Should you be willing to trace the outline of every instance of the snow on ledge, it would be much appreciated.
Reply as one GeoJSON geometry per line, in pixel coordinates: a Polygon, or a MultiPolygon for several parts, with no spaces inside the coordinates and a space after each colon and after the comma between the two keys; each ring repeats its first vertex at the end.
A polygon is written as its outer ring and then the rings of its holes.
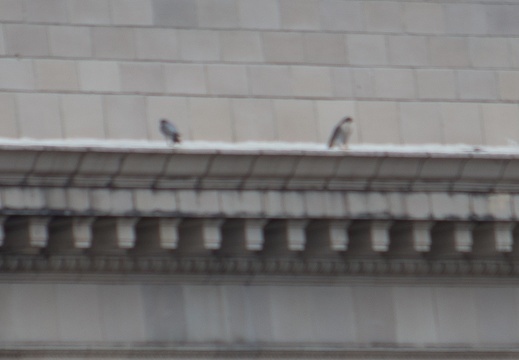
{"type": "Polygon", "coordinates": [[[412,145],[390,144],[351,144],[347,150],[333,149],[328,149],[325,144],[319,143],[273,142],[240,142],[236,143],[204,141],[186,141],[179,145],[171,146],[164,141],[105,139],[46,139],[42,140],[29,138],[0,138],[0,149],[30,149],[55,150],[60,149],[91,150],[152,151],[163,152],[169,150],[174,150],[182,152],[181,150],[211,152],[267,152],[296,153],[337,154],[344,153],[361,154],[370,153],[377,154],[381,153],[390,154],[434,154],[465,155],[469,154],[480,155],[514,155],[519,156],[519,145],[501,146],[502,147],[459,144],[448,145],[434,144],[412,145]]]}

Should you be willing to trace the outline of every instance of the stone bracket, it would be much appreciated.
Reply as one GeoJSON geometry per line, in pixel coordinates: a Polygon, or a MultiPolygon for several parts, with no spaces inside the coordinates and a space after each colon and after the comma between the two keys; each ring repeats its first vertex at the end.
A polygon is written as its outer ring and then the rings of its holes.
{"type": "Polygon", "coordinates": [[[27,217],[18,217],[7,220],[4,224],[6,235],[3,247],[7,250],[25,253],[34,253],[47,246],[48,238],[47,226],[51,218],[50,217],[32,216],[27,217]]]}
{"type": "Polygon", "coordinates": [[[223,238],[221,251],[224,253],[228,253],[241,254],[252,251],[259,251],[263,249],[264,241],[263,229],[268,221],[264,219],[239,219],[235,220],[230,220],[226,222],[222,229],[223,238]]]}
{"type": "Polygon", "coordinates": [[[305,230],[308,220],[276,220],[267,225],[265,229],[265,237],[266,235],[264,251],[267,253],[283,253],[291,251],[302,251],[305,249],[306,237],[305,230]]]}
{"type": "Polygon", "coordinates": [[[447,256],[458,255],[461,253],[468,253],[472,251],[473,242],[472,231],[474,224],[467,222],[450,222],[446,223],[443,223],[432,229],[432,239],[431,252],[435,255],[443,255],[447,256]]]}
{"type": "Polygon", "coordinates": [[[93,236],[92,229],[92,225],[95,219],[92,217],[64,217],[51,221],[49,225],[49,237],[48,252],[54,252],[71,251],[91,248],[93,236]]]}
{"type": "Polygon", "coordinates": [[[94,237],[91,249],[93,253],[104,252],[118,252],[133,248],[135,244],[136,237],[135,225],[139,218],[115,217],[117,218],[101,218],[96,220],[93,224],[93,233],[94,237]]]}
{"type": "Polygon", "coordinates": [[[328,254],[333,252],[346,251],[349,243],[348,228],[351,222],[348,220],[319,220],[311,222],[307,229],[307,233],[306,252],[313,254],[328,254]]]}
{"type": "Polygon", "coordinates": [[[139,221],[136,228],[137,234],[136,251],[147,252],[160,252],[163,250],[173,250],[177,248],[179,237],[179,229],[178,229],[181,219],[179,218],[146,218],[139,221]]]}
{"type": "Polygon", "coordinates": [[[429,251],[431,246],[432,240],[430,231],[434,224],[434,222],[428,221],[405,221],[403,222],[396,222],[390,233],[391,241],[390,248],[390,252],[396,255],[418,255],[421,253],[425,253],[429,251]]]}
{"type": "Polygon", "coordinates": [[[349,252],[357,254],[366,254],[388,251],[390,242],[389,229],[393,221],[379,220],[367,220],[365,221],[360,221],[352,225],[350,232],[351,236],[349,252]]]}
{"type": "Polygon", "coordinates": [[[508,253],[513,251],[513,230],[516,224],[512,222],[492,222],[490,223],[486,223],[475,227],[473,235],[474,239],[473,253],[476,255],[482,254],[483,255],[492,255],[498,253],[508,253]]]}
{"type": "Polygon", "coordinates": [[[178,247],[178,250],[182,252],[204,252],[212,250],[216,250],[220,248],[222,240],[221,231],[221,226],[225,220],[221,219],[190,219],[182,222],[180,226],[180,239],[178,247]]]}

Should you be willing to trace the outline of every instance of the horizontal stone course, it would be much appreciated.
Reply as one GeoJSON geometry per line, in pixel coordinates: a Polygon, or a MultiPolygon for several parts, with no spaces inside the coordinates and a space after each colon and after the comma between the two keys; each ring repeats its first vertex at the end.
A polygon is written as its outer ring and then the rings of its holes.
{"type": "Polygon", "coordinates": [[[208,190],[198,191],[189,189],[179,190],[113,190],[74,188],[63,190],[39,188],[4,188],[0,196],[4,209],[7,213],[18,210],[32,210],[36,213],[49,211],[59,213],[67,209],[78,215],[94,214],[98,216],[122,216],[126,214],[136,214],[143,216],[172,215],[182,217],[220,216],[228,212],[238,218],[275,218],[282,217],[298,219],[305,218],[336,218],[345,216],[351,219],[382,219],[393,218],[399,220],[409,219],[442,221],[451,220],[467,221],[491,219],[516,221],[519,217],[516,196],[505,194],[489,195],[479,194],[472,195],[461,193],[453,195],[439,192],[414,192],[410,194],[396,191],[389,192],[331,191],[289,190],[281,192],[277,190],[222,190],[216,191],[208,190]],[[60,197],[67,201],[57,201],[60,197]]]}
{"type": "Polygon", "coordinates": [[[343,99],[354,100],[393,100],[414,101],[419,99],[428,101],[483,102],[506,103],[514,100],[514,79],[519,76],[519,70],[479,69],[445,69],[386,67],[367,69],[361,66],[341,67],[330,67],[322,65],[286,64],[205,64],[177,62],[173,63],[141,61],[92,60],[22,59],[0,58],[0,78],[4,92],[11,92],[20,90],[32,92],[122,94],[129,95],[133,94],[181,96],[187,95],[225,97],[286,98],[312,98],[336,100],[343,99]]]}
{"type": "Polygon", "coordinates": [[[513,23],[513,14],[518,11],[517,6],[502,7],[507,2],[499,1],[481,3],[474,1],[463,3],[423,3],[416,1],[401,3],[397,1],[373,1],[367,3],[359,0],[344,2],[337,0],[308,0],[304,2],[298,2],[287,0],[270,0],[260,4],[247,0],[201,0],[194,2],[183,0],[103,0],[91,1],[63,0],[27,0],[24,8],[14,0],[3,0],[0,4],[3,10],[1,20],[8,21],[25,21],[31,23],[44,23],[98,25],[117,25],[179,27],[223,28],[271,29],[347,31],[374,31],[391,33],[406,31],[410,33],[443,34],[503,34],[516,35],[518,30],[513,23]]]}
{"type": "Polygon", "coordinates": [[[423,67],[464,68],[484,69],[488,68],[509,69],[518,68],[516,51],[509,51],[515,48],[515,39],[507,36],[482,37],[475,35],[427,34],[410,34],[402,33],[386,34],[365,32],[341,33],[320,31],[298,32],[278,29],[270,31],[248,30],[239,28],[207,30],[198,28],[178,29],[156,27],[56,25],[30,24],[8,24],[2,24],[5,56],[41,57],[56,56],[61,57],[91,59],[135,60],[204,62],[285,63],[301,63],[317,65],[365,65],[423,67]]]}
{"type": "MultiPolygon", "coordinates": [[[[480,104],[476,102],[398,101],[370,101],[291,99],[229,98],[141,95],[105,95],[101,92],[92,94],[3,93],[9,101],[7,106],[5,135],[51,139],[74,138],[164,139],[158,129],[158,122],[161,117],[171,118],[179,127],[184,140],[212,140],[239,142],[248,141],[271,141],[326,142],[335,123],[343,116],[350,115],[355,118],[355,129],[350,143],[374,143],[420,144],[420,143],[509,145],[514,144],[514,135],[517,131],[513,119],[519,108],[516,104],[498,103],[480,104]],[[38,131],[38,125],[43,117],[48,121],[45,131],[38,131]],[[380,120],[392,125],[379,132],[380,120]]],[[[87,89],[91,86],[108,88],[121,86],[115,78],[119,72],[114,63],[107,62],[102,64],[83,64],[79,69],[79,86],[87,89]],[[105,74],[104,83],[92,82],[91,74],[105,74]]],[[[332,91],[327,74],[311,68],[300,68],[298,93],[307,97],[306,91],[318,92],[324,96],[332,91]],[[320,87],[311,89],[312,83],[320,87]]],[[[166,82],[179,80],[184,68],[204,78],[199,79],[205,83],[205,73],[197,66],[166,67],[166,82]]],[[[228,91],[241,90],[246,95],[245,84],[233,83],[226,85],[217,80],[225,73],[210,73],[213,91],[228,91]]],[[[272,68],[261,68],[252,74],[258,78],[258,84],[250,90],[261,94],[260,88],[265,74],[276,78],[276,70],[271,74],[263,72],[272,68]]],[[[503,93],[512,96],[513,76],[500,78],[503,93]]],[[[157,68],[156,83],[150,80],[149,89],[160,93],[160,68],[157,68]]],[[[430,77],[427,81],[433,81],[435,73],[420,73],[421,89],[428,84],[423,82],[425,74],[430,77]]],[[[48,79],[58,86],[73,86],[74,83],[60,85],[58,77],[48,79]]],[[[126,88],[135,85],[130,78],[123,83],[126,88]]],[[[280,75],[290,76],[290,68],[283,69],[280,75]]],[[[378,84],[389,91],[390,82],[378,84]]],[[[24,68],[23,63],[15,63],[15,70],[24,68]]],[[[63,81],[75,81],[72,76],[63,81]]]]}
{"type": "MultiPolygon", "coordinates": [[[[513,310],[517,305],[516,292],[502,284],[450,286],[444,284],[402,283],[385,283],[375,286],[346,283],[324,283],[317,287],[308,283],[277,284],[241,283],[227,284],[223,283],[183,284],[142,281],[138,283],[111,285],[100,283],[66,283],[52,284],[2,283],[0,287],[5,306],[0,314],[5,321],[14,324],[4,338],[9,342],[17,340],[22,343],[57,342],[72,342],[81,344],[127,342],[154,343],[158,342],[187,343],[199,345],[215,342],[231,344],[238,340],[248,345],[267,344],[273,346],[287,343],[322,345],[367,344],[384,338],[396,347],[408,343],[426,346],[451,346],[455,344],[482,346],[490,340],[502,345],[516,341],[517,317],[513,310]],[[498,337],[487,329],[496,329],[503,336],[498,337]],[[292,331],[290,324],[298,324],[298,331],[292,331]],[[178,324],[185,324],[183,332],[178,329],[178,324]],[[34,299],[47,299],[35,305],[34,299]],[[309,312],[314,316],[300,316],[309,312]],[[495,317],[504,321],[495,323],[495,317]]],[[[333,349],[333,356],[350,357],[347,350],[333,349]]],[[[201,360],[210,358],[209,352],[197,350],[201,360]]],[[[228,350],[219,356],[234,354],[232,348],[228,350]]],[[[238,350],[245,356],[250,356],[246,350],[238,350]]],[[[258,359],[268,358],[263,353],[258,359]]],[[[274,355],[265,350],[270,358],[274,355]]]]}

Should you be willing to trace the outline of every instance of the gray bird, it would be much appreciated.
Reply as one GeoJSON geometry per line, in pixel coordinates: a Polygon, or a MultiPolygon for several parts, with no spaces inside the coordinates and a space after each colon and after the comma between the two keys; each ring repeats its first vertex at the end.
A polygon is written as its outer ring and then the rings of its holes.
{"type": "Polygon", "coordinates": [[[353,121],[351,117],[347,116],[340,120],[333,130],[333,131],[328,142],[328,148],[340,147],[342,149],[346,149],[348,140],[351,135],[353,131],[353,121]]]}
{"type": "Polygon", "coordinates": [[[172,123],[165,119],[161,119],[160,122],[160,130],[164,136],[165,136],[168,143],[172,143],[173,144],[182,142],[180,138],[181,136],[177,129],[172,123]]]}

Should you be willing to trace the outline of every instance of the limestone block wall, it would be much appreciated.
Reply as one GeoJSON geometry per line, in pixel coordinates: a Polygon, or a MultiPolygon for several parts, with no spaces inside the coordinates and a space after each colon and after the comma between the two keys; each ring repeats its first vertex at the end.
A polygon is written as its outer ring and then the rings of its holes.
{"type": "Polygon", "coordinates": [[[282,283],[265,285],[259,281],[245,284],[209,282],[196,284],[140,283],[115,284],[104,283],[4,283],[0,284],[0,319],[3,325],[0,329],[0,345],[12,343],[64,345],[73,343],[78,347],[101,343],[112,346],[148,344],[190,345],[192,350],[203,344],[208,348],[239,343],[246,350],[260,345],[263,349],[304,343],[307,348],[314,346],[339,346],[351,349],[368,346],[385,349],[387,359],[395,348],[414,346],[481,348],[491,345],[495,348],[513,348],[519,338],[519,320],[516,309],[519,304],[519,291],[503,284],[458,284],[418,282],[367,284],[353,281],[313,284],[288,280],[282,283]]]}
{"type": "Polygon", "coordinates": [[[344,114],[352,114],[358,122],[353,142],[417,144],[429,143],[456,144],[516,145],[519,140],[519,21],[519,5],[505,0],[481,1],[293,0],[0,0],[0,137],[50,139],[59,138],[138,139],[158,140],[157,122],[160,117],[170,117],[180,126],[185,139],[232,142],[251,141],[324,142],[333,124],[344,114]]]}

